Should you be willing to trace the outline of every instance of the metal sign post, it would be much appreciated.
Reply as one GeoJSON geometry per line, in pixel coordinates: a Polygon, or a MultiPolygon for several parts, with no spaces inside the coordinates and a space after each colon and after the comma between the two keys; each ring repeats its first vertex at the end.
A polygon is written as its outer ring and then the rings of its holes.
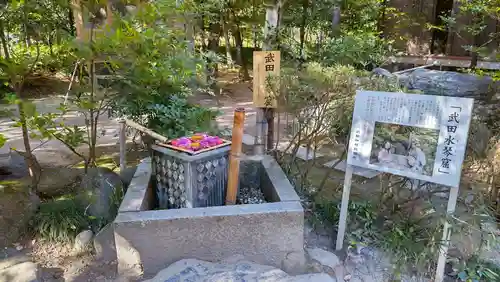
{"type": "MultiPolygon", "coordinates": [[[[347,166],[344,183],[336,246],[336,250],[342,250],[347,221],[349,199],[353,166],[357,166],[451,187],[448,201],[447,218],[455,211],[461,174],[461,169],[466,149],[468,132],[472,113],[473,99],[427,95],[368,91],[358,91],[356,96],[348,151],[347,166]]],[[[441,282],[444,277],[444,270],[450,238],[450,223],[446,222],[443,229],[443,241],[439,254],[435,282],[441,282]]]]}

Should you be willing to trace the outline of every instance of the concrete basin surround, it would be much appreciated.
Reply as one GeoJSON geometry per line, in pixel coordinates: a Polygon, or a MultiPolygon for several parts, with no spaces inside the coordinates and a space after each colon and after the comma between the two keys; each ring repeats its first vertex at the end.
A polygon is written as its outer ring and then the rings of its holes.
{"type": "Polygon", "coordinates": [[[302,272],[305,263],[304,254],[304,212],[297,194],[277,162],[270,155],[249,161],[242,161],[241,174],[245,174],[245,164],[251,163],[258,166],[257,175],[241,177],[242,179],[249,178],[253,181],[258,180],[268,203],[260,204],[155,210],[156,205],[154,187],[151,183],[152,171],[150,158],[144,159],[139,165],[119,209],[118,215],[114,222],[114,229],[119,272],[148,278],[178,260],[191,258],[214,262],[236,255],[242,255],[247,259],[257,263],[278,267],[293,274],[302,272]]]}

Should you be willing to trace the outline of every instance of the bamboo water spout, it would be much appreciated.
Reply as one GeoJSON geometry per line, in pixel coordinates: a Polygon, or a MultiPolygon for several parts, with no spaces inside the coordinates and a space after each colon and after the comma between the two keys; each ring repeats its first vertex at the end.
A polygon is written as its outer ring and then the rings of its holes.
{"type": "Polygon", "coordinates": [[[234,118],[232,134],[232,142],[230,154],[229,158],[229,162],[228,181],[226,195],[226,205],[232,205],[236,204],[236,200],[239,180],[239,175],[240,159],[242,148],[242,144],[243,132],[245,116],[245,108],[237,108],[234,113],[234,118]]]}

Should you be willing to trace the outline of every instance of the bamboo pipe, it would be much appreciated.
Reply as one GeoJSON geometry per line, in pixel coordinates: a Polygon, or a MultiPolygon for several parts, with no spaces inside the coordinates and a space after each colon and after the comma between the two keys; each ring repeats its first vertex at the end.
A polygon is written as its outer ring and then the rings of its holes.
{"type": "Polygon", "coordinates": [[[169,141],[169,139],[168,138],[157,133],[145,127],[130,120],[126,119],[125,118],[126,125],[146,134],[154,138],[155,139],[165,143],[169,141]]]}
{"type": "Polygon", "coordinates": [[[226,205],[232,205],[236,204],[236,200],[239,181],[240,155],[241,157],[243,132],[245,116],[245,108],[237,108],[234,113],[234,119],[232,133],[232,142],[229,160],[229,166],[228,181],[226,195],[226,205]]]}

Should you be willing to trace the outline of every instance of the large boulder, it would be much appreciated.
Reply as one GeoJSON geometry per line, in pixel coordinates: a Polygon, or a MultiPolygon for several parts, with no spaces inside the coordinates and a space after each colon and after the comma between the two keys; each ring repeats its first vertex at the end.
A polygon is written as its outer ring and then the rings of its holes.
{"type": "Polygon", "coordinates": [[[100,167],[98,168],[90,168],[83,177],[80,187],[83,200],[88,205],[87,212],[88,214],[106,222],[111,221],[116,215],[120,202],[123,197],[124,189],[123,183],[119,175],[107,168],[100,167]]]}
{"type": "Polygon", "coordinates": [[[4,153],[0,153],[0,170],[3,174],[9,178],[20,178],[28,175],[28,169],[27,164],[24,157],[15,151],[9,149],[9,152],[4,153]]]}
{"type": "Polygon", "coordinates": [[[273,282],[334,282],[337,280],[324,273],[308,274],[295,276],[291,276],[279,269],[269,266],[256,264],[248,261],[242,260],[232,263],[214,263],[193,259],[185,259],[174,263],[165,269],[161,271],[153,278],[144,282],[184,281],[201,282],[232,281],[250,281],[273,282]]]}
{"type": "MultiPolygon", "coordinates": [[[[71,168],[56,167],[52,168],[43,168],[41,173],[40,178],[38,185],[38,191],[46,197],[56,197],[70,193],[76,192],[84,174],[84,169],[80,168],[71,168]]],[[[27,181],[32,181],[28,177],[27,181]]]]}
{"type": "Polygon", "coordinates": [[[0,247],[2,250],[7,247],[11,247],[27,229],[29,222],[38,208],[38,202],[35,196],[31,196],[28,192],[28,187],[18,180],[11,180],[9,181],[0,181],[0,247]]]}
{"type": "Polygon", "coordinates": [[[133,167],[128,167],[123,170],[124,171],[120,171],[120,176],[124,185],[124,188],[127,189],[131,182],[134,176],[137,169],[137,166],[131,166],[133,167]]]}
{"type": "Polygon", "coordinates": [[[411,90],[421,90],[424,94],[461,97],[469,97],[479,99],[488,99],[492,97],[498,87],[498,83],[495,83],[491,77],[474,75],[448,71],[441,71],[425,69],[418,69],[411,72],[398,75],[400,82],[406,87],[411,90]]]}

